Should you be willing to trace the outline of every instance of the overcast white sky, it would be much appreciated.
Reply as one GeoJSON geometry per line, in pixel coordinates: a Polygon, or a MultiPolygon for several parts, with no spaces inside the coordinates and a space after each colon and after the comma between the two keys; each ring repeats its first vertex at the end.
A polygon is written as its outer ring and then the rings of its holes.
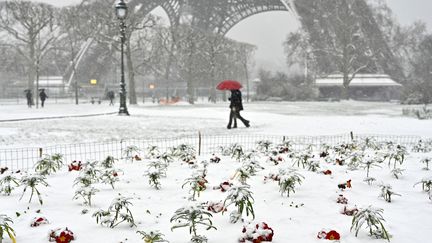
{"type": "MultiPolygon", "coordinates": [[[[299,26],[298,22],[290,12],[271,12],[253,16],[243,21],[236,26],[228,33],[228,37],[236,40],[250,43],[255,45],[259,48],[256,53],[257,60],[257,66],[262,66],[269,68],[280,70],[284,68],[285,63],[284,59],[282,43],[289,32],[294,30],[299,26]]],[[[395,14],[403,25],[408,25],[417,20],[421,20],[427,23],[430,31],[432,28],[432,0],[387,0],[388,5],[392,8],[395,14]]],[[[63,6],[77,3],[81,0],[32,0],[49,3],[58,6],[63,6]]]]}

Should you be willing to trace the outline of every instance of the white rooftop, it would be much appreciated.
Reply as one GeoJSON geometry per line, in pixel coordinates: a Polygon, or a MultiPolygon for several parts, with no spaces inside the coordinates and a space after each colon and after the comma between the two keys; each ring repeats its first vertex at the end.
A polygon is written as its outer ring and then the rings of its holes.
{"type": "MultiPolygon", "coordinates": [[[[355,86],[360,87],[392,87],[403,86],[391,79],[389,75],[383,74],[357,74],[350,84],[351,87],[355,86]]],[[[339,86],[343,86],[343,78],[341,74],[335,74],[325,77],[321,78],[317,78],[315,82],[316,86],[320,87],[339,86]]]]}
{"type": "MultiPolygon", "coordinates": [[[[43,76],[39,77],[39,86],[64,86],[65,84],[62,76],[43,76]]],[[[36,81],[33,82],[36,84],[36,81]]]]}

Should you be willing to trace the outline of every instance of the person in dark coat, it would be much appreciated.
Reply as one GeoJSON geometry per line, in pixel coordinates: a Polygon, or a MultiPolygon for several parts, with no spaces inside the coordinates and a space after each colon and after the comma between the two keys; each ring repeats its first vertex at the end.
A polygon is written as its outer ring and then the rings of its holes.
{"type": "Polygon", "coordinates": [[[110,101],[110,105],[109,103],[110,106],[114,106],[114,101],[115,95],[114,91],[108,91],[107,95],[110,101]]]}
{"type": "Polygon", "coordinates": [[[250,127],[250,121],[249,121],[245,119],[240,115],[240,111],[244,110],[243,109],[242,100],[242,95],[240,91],[241,90],[231,90],[231,97],[229,98],[230,102],[230,115],[229,122],[227,126],[228,129],[232,129],[231,128],[233,122],[233,128],[237,128],[237,118],[241,120],[246,127],[250,127]]]}
{"type": "Polygon", "coordinates": [[[42,109],[44,107],[44,103],[47,98],[48,98],[47,94],[46,94],[44,89],[42,89],[39,94],[39,96],[41,101],[41,105],[42,109]]]}
{"type": "Polygon", "coordinates": [[[26,88],[25,93],[28,107],[31,108],[33,103],[32,100],[32,94],[31,90],[27,89],[26,88]]]}

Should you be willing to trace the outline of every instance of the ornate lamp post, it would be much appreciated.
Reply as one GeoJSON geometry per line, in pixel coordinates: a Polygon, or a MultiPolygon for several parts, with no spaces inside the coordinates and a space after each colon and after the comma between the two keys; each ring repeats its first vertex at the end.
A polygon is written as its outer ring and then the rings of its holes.
{"type": "Polygon", "coordinates": [[[128,8],[124,0],[119,0],[115,6],[116,14],[116,15],[120,22],[121,45],[121,67],[120,98],[120,104],[119,115],[129,115],[129,113],[127,109],[126,100],[126,86],[125,82],[124,65],[124,47],[126,36],[126,27],[125,20],[127,17],[128,12],[128,8]]]}

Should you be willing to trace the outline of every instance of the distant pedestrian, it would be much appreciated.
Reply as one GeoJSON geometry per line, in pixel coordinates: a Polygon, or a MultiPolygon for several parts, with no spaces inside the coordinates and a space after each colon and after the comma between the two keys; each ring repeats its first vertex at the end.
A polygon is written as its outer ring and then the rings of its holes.
{"type": "Polygon", "coordinates": [[[33,99],[31,90],[29,89],[27,89],[24,91],[25,93],[28,107],[31,108],[33,103],[32,100],[33,99]]]}
{"type": "Polygon", "coordinates": [[[231,90],[231,97],[229,98],[230,102],[230,115],[229,122],[227,126],[228,130],[229,128],[230,130],[233,123],[233,128],[237,128],[237,118],[241,120],[246,127],[250,127],[250,121],[245,119],[240,115],[240,111],[244,110],[243,109],[242,100],[242,95],[240,91],[241,90],[231,90]]]}
{"type": "Polygon", "coordinates": [[[44,89],[42,89],[39,94],[39,95],[41,102],[41,106],[43,109],[45,101],[48,97],[47,94],[46,94],[44,89]]]}
{"type": "Polygon", "coordinates": [[[114,105],[115,94],[114,91],[108,91],[107,95],[110,101],[109,105],[111,106],[115,106],[114,105]]]}

